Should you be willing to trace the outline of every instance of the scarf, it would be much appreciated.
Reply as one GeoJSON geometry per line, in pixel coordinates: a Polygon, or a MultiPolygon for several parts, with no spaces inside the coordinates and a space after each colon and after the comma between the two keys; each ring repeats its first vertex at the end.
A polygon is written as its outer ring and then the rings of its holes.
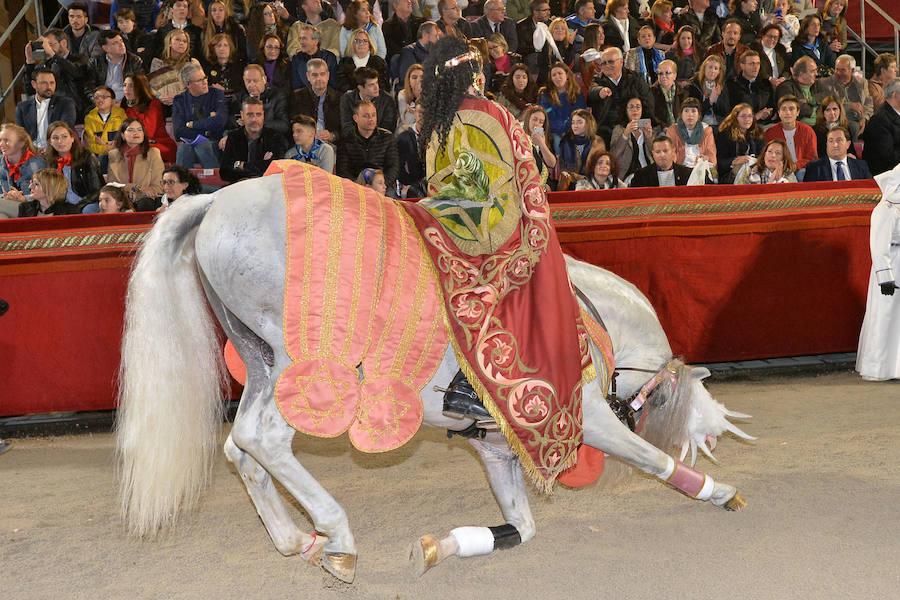
{"type": "Polygon", "coordinates": [[[612,22],[617,26],[621,33],[623,38],[623,47],[621,48],[623,52],[627,52],[630,48],[629,29],[629,19],[620,20],[614,17],[611,17],[612,22]]]}
{"type": "Polygon", "coordinates": [[[315,138],[309,152],[304,152],[299,144],[294,146],[297,153],[293,158],[293,160],[310,163],[313,163],[319,159],[316,151],[324,144],[320,139],[315,138]]]}
{"type": "Polygon", "coordinates": [[[366,56],[361,58],[354,54],[351,57],[353,61],[356,68],[364,67],[368,65],[369,59],[371,54],[367,52],[366,56]]]}
{"type": "Polygon", "coordinates": [[[675,117],[673,111],[676,88],[673,84],[672,88],[668,89],[663,88],[660,86],[665,101],[668,118],[668,122],[670,123],[675,121],[675,117]]]}
{"type": "Polygon", "coordinates": [[[814,43],[804,42],[803,47],[808,49],[812,51],[817,59],[821,58],[819,47],[819,38],[816,38],[814,43]]]}
{"type": "Polygon", "coordinates": [[[691,133],[689,134],[687,129],[682,119],[680,117],[676,122],[678,133],[684,141],[686,145],[699,145],[702,140],[704,132],[704,123],[699,121],[698,122],[691,133]]]}
{"type": "Polygon", "coordinates": [[[63,157],[61,156],[57,158],[57,170],[61,172],[66,165],[71,167],[72,161],[72,155],[70,151],[66,156],[63,157]]]}
{"type": "Polygon", "coordinates": [[[124,154],[127,159],[128,166],[129,180],[133,182],[134,180],[133,173],[134,165],[139,154],[141,154],[141,146],[137,146],[131,147],[126,145],[124,149],[124,154]]]}
{"type": "Polygon", "coordinates": [[[581,174],[592,145],[586,136],[582,135],[573,136],[564,138],[560,146],[561,160],[565,170],[569,170],[576,171],[581,174]]]}
{"type": "Polygon", "coordinates": [[[274,77],[276,65],[277,61],[274,60],[270,61],[265,61],[264,68],[267,78],[266,88],[272,87],[274,81],[274,77]]]}
{"type": "Polygon", "coordinates": [[[10,163],[9,158],[4,155],[4,159],[12,182],[17,182],[22,174],[20,169],[22,165],[35,156],[30,150],[26,148],[19,162],[14,164],[10,163]]]}
{"type": "Polygon", "coordinates": [[[661,31],[661,33],[674,33],[674,23],[667,23],[657,18],[654,18],[654,22],[661,31]]]}

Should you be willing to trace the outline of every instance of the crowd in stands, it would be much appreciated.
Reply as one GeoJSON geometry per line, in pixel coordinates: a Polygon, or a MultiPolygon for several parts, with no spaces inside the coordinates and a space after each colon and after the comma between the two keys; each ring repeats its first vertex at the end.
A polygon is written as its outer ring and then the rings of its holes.
{"type": "Polygon", "coordinates": [[[160,209],[183,194],[202,190],[195,169],[215,169],[226,183],[261,176],[272,160],[284,158],[307,162],[397,198],[425,195],[421,126],[422,65],[433,42],[446,35],[464,37],[484,61],[479,87],[520,119],[549,190],[858,179],[888,170],[900,162],[900,80],[894,55],[878,55],[868,81],[847,52],[846,0],[756,0],[401,0],[289,0],[270,2],[211,0],[117,0],[109,25],[90,26],[87,7],[76,1],[68,6],[68,24],[25,45],[27,98],[16,106],[16,121],[0,128],[0,217],[160,209]]]}

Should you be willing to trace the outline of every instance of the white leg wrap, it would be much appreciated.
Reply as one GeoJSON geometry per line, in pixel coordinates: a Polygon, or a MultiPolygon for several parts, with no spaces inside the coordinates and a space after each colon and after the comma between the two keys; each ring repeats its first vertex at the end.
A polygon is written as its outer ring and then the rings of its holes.
{"type": "Polygon", "coordinates": [[[466,526],[453,529],[450,534],[457,542],[459,548],[457,555],[460,557],[469,557],[490,554],[494,548],[494,536],[490,529],[486,527],[466,526]]]}
{"type": "Polygon", "coordinates": [[[712,495],[715,485],[714,479],[706,475],[703,486],[696,496],[696,499],[705,501],[710,499],[712,495]]]}
{"type": "Polygon", "coordinates": [[[667,460],[667,465],[665,471],[657,476],[664,481],[665,481],[670,477],[675,470],[676,466],[675,460],[670,456],[666,456],[667,460]]]}

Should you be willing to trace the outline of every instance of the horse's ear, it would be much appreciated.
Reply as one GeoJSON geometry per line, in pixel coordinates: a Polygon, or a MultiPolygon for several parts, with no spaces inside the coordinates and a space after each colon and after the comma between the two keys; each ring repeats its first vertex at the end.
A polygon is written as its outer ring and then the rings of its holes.
{"type": "Polygon", "coordinates": [[[691,376],[699,380],[703,380],[711,375],[710,371],[705,367],[691,367],[691,376]]]}

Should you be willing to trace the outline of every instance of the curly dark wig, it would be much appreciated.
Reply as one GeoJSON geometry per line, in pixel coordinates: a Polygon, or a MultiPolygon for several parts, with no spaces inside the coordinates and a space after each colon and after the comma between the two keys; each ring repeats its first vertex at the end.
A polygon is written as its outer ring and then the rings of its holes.
{"type": "Polygon", "coordinates": [[[445,62],[469,52],[469,47],[466,41],[452,36],[446,36],[433,44],[423,65],[423,75],[421,101],[424,111],[424,116],[420,139],[420,148],[424,149],[430,139],[433,132],[437,132],[441,149],[445,147],[454,116],[467,93],[468,86],[472,85],[474,76],[481,73],[481,66],[477,59],[470,60],[453,67],[446,67],[445,62]]]}

